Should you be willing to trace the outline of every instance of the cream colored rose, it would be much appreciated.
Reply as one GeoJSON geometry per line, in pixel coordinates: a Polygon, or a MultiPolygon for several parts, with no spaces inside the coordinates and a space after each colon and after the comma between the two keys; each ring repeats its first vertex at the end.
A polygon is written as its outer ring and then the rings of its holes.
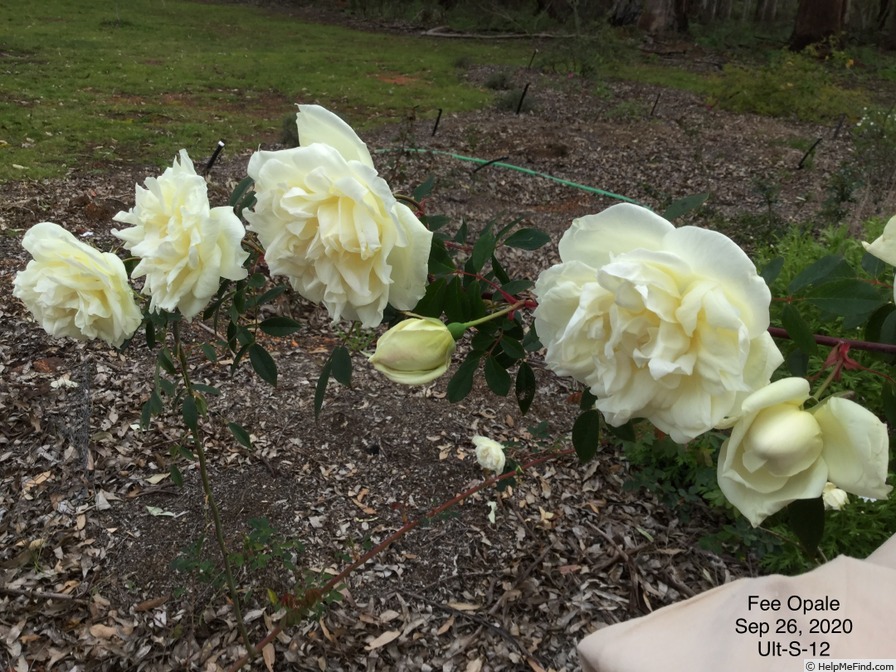
{"type": "Polygon", "coordinates": [[[881,235],[871,243],[863,241],[862,244],[867,252],[892,265],[896,265],[896,215],[887,222],[881,235]]]}
{"type": "Polygon", "coordinates": [[[644,417],[679,442],[685,442],[716,426],[749,394],[768,383],[772,371],[784,360],[768,334],[770,291],[744,252],[723,234],[691,227],[678,228],[643,207],[622,203],[597,214],[575,220],[559,243],[561,262],[541,274],[534,289],[540,303],[535,312],[536,330],[547,349],[546,362],[555,373],[571,376],[589,386],[609,424],[618,426],[633,418],[644,417]]]}
{"type": "Polygon", "coordinates": [[[146,189],[137,186],[134,208],[127,212],[119,212],[114,219],[134,226],[123,230],[114,230],[113,234],[123,241],[125,248],[141,259],[131,275],[135,277],[145,276],[143,292],[151,297],[150,310],[180,311],[188,320],[199,313],[218,290],[221,278],[239,281],[248,275],[242,265],[249,254],[240,246],[246,230],[231,208],[226,206],[210,208],[205,179],[196,174],[186,150],[181,150],[179,157],[159,178],[146,178],[146,189]]]}
{"type": "Polygon", "coordinates": [[[424,294],[432,235],[407,206],[396,201],[385,181],[378,175],[365,144],[343,120],[320,106],[302,105],[297,118],[300,147],[286,150],[256,152],[250,159],[248,173],[255,181],[256,205],[244,215],[265,249],[265,258],[272,274],[286,276],[296,291],[309,300],[324,304],[334,322],[340,319],[360,320],[366,328],[380,324],[387,303],[399,309],[411,309],[424,294]]]}
{"type": "Polygon", "coordinates": [[[483,436],[477,435],[472,438],[472,441],[476,447],[476,454],[477,460],[482,468],[500,474],[503,472],[506,460],[503,444],[483,436]]]}
{"type": "MultiPolygon", "coordinates": [[[[892,265],[896,265],[896,215],[887,222],[881,235],[871,243],[861,241],[864,247],[867,252],[884,261],[892,265]]],[[[896,301],[896,284],[894,284],[894,301],[896,301]]]]}
{"type": "Polygon", "coordinates": [[[379,337],[374,355],[369,358],[371,364],[393,382],[409,385],[419,385],[429,383],[444,374],[450,365],[452,355],[455,349],[455,341],[446,325],[438,319],[430,318],[411,318],[400,322],[379,337]]]}
{"type": "Polygon", "coordinates": [[[744,400],[739,418],[733,426],[731,435],[721,448],[718,464],[718,479],[721,490],[729,500],[754,526],[797,499],[809,499],[822,495],[829,480],[841,489],[857,495],[877,498],[886,497],[891,488],[885,484],[889,455],[889,440],[886,426],[872,413],[854,402],[833,396],[807,411],[802,406],[809,397],[809,382],[802,378],[785,378],[755,392],[744,400]]]}
{"type": "Polygon", "coordinates": [[[66,336],[81,340],[99,338],[116,347],[132,336],[142,321],[142,314],[134,299],[122,261],[115,254],[101,252],[78,240],[70,233],[58,225],[50,222],[35,224],[26,232],[22,244],[33,257],[24,271],[18,273],[14,281],[14,296],[21,299],[46,331],[53,336],[66,336]]]}

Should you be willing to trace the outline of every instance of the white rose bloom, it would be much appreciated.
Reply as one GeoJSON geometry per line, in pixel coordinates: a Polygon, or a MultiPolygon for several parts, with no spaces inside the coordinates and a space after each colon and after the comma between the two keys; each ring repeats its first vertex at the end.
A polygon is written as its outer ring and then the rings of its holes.
{"type": "Polygon", "coordinates": [[[111,253],[102,253],[77,239],[70,233],[58,225],[50,222],[43,222],[30,227],[22,241],[23,246],[33,257],[24,271],[18,273],[14,281],[14,296],[21,299],[46,331],[53,336],[67,336],[81,340],[99,338],[117,347],[133,334],[142,322],[142,314],[134,299],[124,265],[118,257],[111,253]]]}
{"type": "Polygon", "coordinates": [[[411,309],[424,294],[432,235],[407,206],[397,201],[375,169],[366,146],[343,120],[318,105],[301,105],[297,117],[300,148],[256,152],[250,159],[248,173],[255,181],[256,205],[244,215],[265,249],[265,258],[272,274],[287,276],[296,291],[311,301],[324,304],[332,319],[360,320],[367,328],[378,326],[387,303],[401,310],[411,309]]]}
{"type": "Polygon", "coordinates": [[[151,297],[150,310],[180,311],[188,320],[201,311],[218,290],[220,279],[241,280],[248,275],[242,265],[249,254],[240,246],[246,230],[229,206],[210,208],[205,179],[196,174],[186,150],[181,150],[178,159],[158,178],[146,178],[146,188],[136,187],[135,205],[129,212],[119,212],[113,219],[134,226],[123,230],[113,230],[113,234],[123,241],[125,248],[141,259],[131,275],[135,277],[146,276],[143,292],[151,297]]]}
{"type": "Polygon", "coordinates": [[[541,273],[534,289],[540,303],[535,313],[537,332],[547,349],[546,362],[555,373],[571,376],[589,386],[608,422],[616,427],[635,417],[644,417],[675,440],[683,443],[716,426],[749,394],[768,383],[772,372],[784,360],[768,333],[770,291],[743,250],[721,233],[690,227],[678,228],[643,207],[621,203],[598,214],[576,219],[559,243],[561,263],[541,273]]]}
{"type": "MultiPolygon", "coordinates": [[[[871,243],[862,241],[863,246],[867,252],[884,261],[892,265],[896,265],[896,215],[887,222],[881,235],[871,243]]],[[[894,301],[896,301],[896,284],[894,284],[894,301]]]]}
{"type": "Polygon", "coordinates": [[[881,235],[871,243],[862,241],[863,246],[867,252],[892,265],[896,265],[896,216],[893,216],[887,223],[881,235]]]}
{"type": "Polygon", "coordinates": [[[802,405],[809,397],[809,382],[802,378],[787,378],[775,382],[747,397],[742,406],[742,413],[734,424],[731,435],[721,448],[718,464],[719,487],[728,499],[754,526],[797,499],[809,499],[821,496],[828,481],[835,482],[840,489],[861,496],[879,498],[886,497],[891,488],[885,484],[889,455],[889,440],[886,426],[872,413],[855,402],[832,396],[810,410],[803,410],[802,405]]]}
{"type": "Polygon", "coordinates": [[[479,463],[483,469],[490,470],[498,474],[503,473],[506,459],[503,444],[483,436],[477,435],[472,438],[472,441],[476,447],[476,456],[479,463]]]}

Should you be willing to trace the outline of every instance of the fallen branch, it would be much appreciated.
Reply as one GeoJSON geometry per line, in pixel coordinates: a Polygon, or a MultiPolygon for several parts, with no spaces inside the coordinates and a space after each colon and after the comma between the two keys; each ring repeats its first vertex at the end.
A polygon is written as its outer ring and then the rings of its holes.
{"type": "Polygon", "coordinates": [[[446,26],[438,26],[421,33],[422,36],[429,37],[449,38],[472,39],[554,39],[567,38],[572,37],[569,35],[546,33],[507,33],[491,34],[471,33],[445,32],[451,30],[446,26]]]}
{"type": "Polygon", "coordinates": [[[0,593],[18,597],[26,597],[32,599],[52,599],[63,600],[86,605],[88,601],[85,599],[72,596],[67,594],[54,592],[48,592],[36,590],[29,590],[4,587],[0,587],[0,593]]]}

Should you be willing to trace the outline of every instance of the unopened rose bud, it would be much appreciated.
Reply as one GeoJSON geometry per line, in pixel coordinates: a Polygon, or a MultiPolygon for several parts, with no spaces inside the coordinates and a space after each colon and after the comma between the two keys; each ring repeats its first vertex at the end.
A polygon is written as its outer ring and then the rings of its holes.
{"type": "Polygon", "coordinates": [[[822,494],[823,501],[826,509],[833,510],[841,510],[848,502],[848,494],[843,490],[839,488],[832,482],[828,482],[824,487],[822,494]]]}
{"type": "Polygon", "coordinates": [[[455,340],[447,327],[440,320],[432,318],[409,318],[397,324],[382,335],[378,340],[375,354],[369,358],[370,363],[379,371],[394,382],[409,385],[419,385],[431,382],[447,371],[455,348],[455,340]]]}

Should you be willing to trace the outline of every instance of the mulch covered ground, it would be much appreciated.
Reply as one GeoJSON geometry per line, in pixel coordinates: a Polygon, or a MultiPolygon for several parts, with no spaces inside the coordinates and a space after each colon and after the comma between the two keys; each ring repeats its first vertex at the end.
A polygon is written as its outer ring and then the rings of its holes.
{"type": "MultiPolygon", "coordinates": [[[[272,389],[243,367],[231,378],[228,366],[194,358],[194,377],[222,389],[202,426],[211,454],[214,487],[230,532],[229,544],[248,560],[239,571],[251,637],[258,642],[284,615],[268,602],[267,589],[283,594],[318,585],[407,522],[483,481],[469,438],[480,433],[505,442],[516,462],[558,454],[524,473],[504,492],[489,487],[416,529],[349,576],[332,605],[281,632],[254,668],[310,670],[577,670],[575,643],[588,633],[756,571],[738,560],[701,551],[698,540],[723,522],[711,511],[691,511],[687,523],[647,492],[626,489],[630,467],[611,443],[584,467],[569,453],[568,431],[577,412],[573,382],[556,378],[533,360],[541,388],[531,412],[522,418],[513,400],[497,398],[481,385],[460,405],[446,402],[444,379],[424,388],[399,388],[376,374],[357,353],[352,388],[332,383],[321,416],[313,418],[312,393],[325,358],[340,337],[318,310],[292,298],[275,307],[303,323],[297,335],[264,343],[275,353],[281,382],[272,389]],[[258,529],[274,530],[265,541],[296,567],[264,562],[258,529]],[[237,420],[253,434],[254,451],[241,449],[226,428],[237,420]]],[[[153,355],[136,345],[125,351],[47,338],[11,294],[13,277],[28,261],[19,244],[24,231],[37,221],[54,220],[103,248],[111,246],[111,216],[132,204],[133,186],[156,169],[137,167],[104,175],[74,172],[61,180],[5,185],[0,215],[0,670],[224,670],[242,653],[231,606],[222,585],[195,463],[180,459],[183,487],[170,482],[171,448],[185,439],[178,416],[160,416],[144,431],[137,422],[151,385],[153,355]]],[[[443,118],[434,137],[432,119],[415,119],[365,137],[372,149],[416,147],[496,160],[621,194],[660,209],[678,197],[710,191],[702,220],[721,226],[737,213],[763,214],[770,205],[759,183],[773,176],[777,186],[773,230],[820,212],[832,174],[851,157],[848,134],[826,127],[724,113],[685,93],[630,85],[610,85],[610,93],[595,97],[587,81],[520,70],[508,75],[529,86],[535,109],[526,115],[490,110],[443,118]],[[799,169],[798,139],[824,137],[810,169],[799,169]]],[[[573,217],[604,209],[612,199],[504,168],[483,168],[443,154],[391,151],[376,155],[382,171],[396,188],[410,188],[432,173],[438,180],[427,210],[465,219],[472,230],[517,216],[558,238],[573,217]]],[[[553,245],[534,253],[507,250],[506,266],[531,277],[556,259],[553,245]]],[[[222,197],[243,174],[247,156],[230,157],[212,174],[213,192],[222,197]]],[[[734,229],[725,231],[746,247],[763,241],[775,231],[734,229]]],[[[209,329],[194,323],[188,336],[196,342],[210,338],[209,329]]],[[[480,68],[466,75],[482,83],[491,71],[480,68]]]]}

